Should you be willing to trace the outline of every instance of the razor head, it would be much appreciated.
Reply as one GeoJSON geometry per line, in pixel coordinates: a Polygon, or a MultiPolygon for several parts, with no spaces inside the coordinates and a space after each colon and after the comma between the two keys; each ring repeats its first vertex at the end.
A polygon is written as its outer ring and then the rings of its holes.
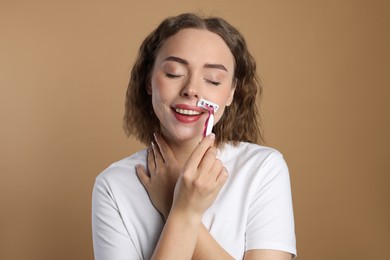
{"type": "Polygon", "coordinates": [[[210,111],[212,110],[212,112],[216,112],[218,109],[219,107],[220,106],[210,101],[204,99],[200,99],[197,103],[197,106],[207,110],[210,111]]]}

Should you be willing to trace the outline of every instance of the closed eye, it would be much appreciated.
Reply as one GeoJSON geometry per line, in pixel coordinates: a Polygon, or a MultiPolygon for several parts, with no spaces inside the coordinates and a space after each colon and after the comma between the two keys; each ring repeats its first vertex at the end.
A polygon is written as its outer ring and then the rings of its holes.
{"type": "Polygon", "coordinates": [[[205,80],[206,82],[211,84],[217,86],[221,84],[221,82],[214,81],[206,79],[205,80]]]}
{"type": "Polygon", "coordinates": [[[165,77],[172,78],[177,78],[181,76],[182,75],[179,75],[169,73],[164,74],[167,76],[165,77]]]}

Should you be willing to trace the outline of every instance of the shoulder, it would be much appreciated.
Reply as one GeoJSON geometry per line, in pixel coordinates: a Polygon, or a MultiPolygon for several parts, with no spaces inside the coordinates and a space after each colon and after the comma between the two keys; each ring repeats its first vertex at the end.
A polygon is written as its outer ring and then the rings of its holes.
{"type": "Polygon", "coordinates": [[[282,154],[277,150],[273,148],[245,142],[240,142],[237,146],[227,145],[220,152],[220,158],[229,173],[231,181],[245,183],[244,186],[249,187],[261,187],[268,183],[285,182],[289,182],[289,171],[282,154]]]}
{"type": "Polygon", "coordinates": [[[132,155],[113,163],[105,169],[96,177],[96,181],[95,185],[119,185],[125,183],[134,183],[132,180],[137,177],[135,173],[135,166],[139,164],[144,165],[146,164],[146,149],[143,149],[132,155]]]}
{"type": "Polygon", "coordinates": [[[239,162],[245,165],[248,164],[260,166],[264,167],[269,166],[285,165],[285,162],[282,153],[277,150],[273,148],[256,144],[245,142],[240,142],[236,145],[234,145],[229,143],[225,144],[224,148],[219,151],[222,160],[227,162],[232,161],[239,162]]]}

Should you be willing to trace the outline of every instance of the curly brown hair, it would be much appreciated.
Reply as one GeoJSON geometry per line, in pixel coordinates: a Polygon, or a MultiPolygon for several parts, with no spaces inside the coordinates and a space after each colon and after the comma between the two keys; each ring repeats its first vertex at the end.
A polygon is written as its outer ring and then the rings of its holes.
{"type": "Polygon", "coordinates": [[[263,139],[260,124],[261,123],[256,101],[257,94],[260,99],[262,92],[262,87],[256,73],[256,64],[254,59],[249,52],[245,41],[240,32],[222,18],[215,17],[203,18],[195,14],[190,13],[186,13],[174,17],[170,17],[166,19],[151,33],[146,38],[140,47],[138,56],[131,72],[131,76],[126,95],[124,122],[124,128],[127,136],[133,135],[140,141],[148,145],[153,139],[153,132],[160,132],[160,123],[153,109],[151,96],[147,92],[147,86],[150,85],[151,75],[155,60],[158,52],[167,39],[181,30],[187,28],[204,29],[219,35],[225,42],[233,55],[235,62],[234,81],[235,91],[233,101],[230,106],[226,107],[223,115],[213,129],[216,136],[215,145],[220,148],[225,142],[231,142],[235,145],[242,141],[254,143],[262,143],[263,139]]]}

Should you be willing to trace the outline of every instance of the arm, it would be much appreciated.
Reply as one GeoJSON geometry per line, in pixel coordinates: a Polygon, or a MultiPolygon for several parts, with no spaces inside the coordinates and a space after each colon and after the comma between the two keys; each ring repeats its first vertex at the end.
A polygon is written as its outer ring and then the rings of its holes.
{"type": "MultiPolygon", "coordinates": [[[[250,219],[247,229],[247,238],[251,243],[246,245],[249,247],[244,256],[244,260],[286,260],[292,258],[292,253],[296,254],[291,193],[288,168],[281,154],[277,153],[272,153],[261,166],[261,174],[257,174],[258,179],[263,181],[255,181],[253,187],[257,187],[251,204],[250,219]]],[[[202,248],[204,254],[199,258],[195,258],[199,255],[194,254],[194,259],[224,259],[223,254],[213,255],[218,252],[217,247],[211,247],[213,240],[206,228],[205,230],[212,240],[208,240],[202,237],[200,232],[198,242],[207,241],[202,248]]],[[[251,166],[248,170],[253,169],[253,164],[251,166]]]]}
{"type": "Polygon", "coordinates": [[[291,254],[286,252],[275,250],[250,250],[245,253],[244,260],[291,260],[292,256],[291,254]]]}
{"type": "Polygon", "coordinates": [[[131,238],[130,238],[124,225],[116,203],[113,198],[109,183],[103,178],[99,176],[96,180],[93,190],[92,199],[92,226],[93,240],[94,256],[96,260],[129,259],[139,259],[139,256],[131,238]]]}
{"type": "Polygon", "coordinates": [[[198,235],[198,228],[201,222],[201,218],[198,216],[193,216],[183,211],[173,209],[170,213],[168,217],[161,235],[152,257],[152,259],[191,259],[193,252],[195,248],[198,235]]]}
{"type": "Polygon", "coordinates": [[[250,208],[246,230],[246,243],[247,251],[244,259],[291,259],[292,255],[296,254],[295,243],[294,220],[293,213],[291,192],[288,168],[281,154],[273,152],[269,154],[265,160],[259,166],[259,173],[256,177],[263,176],[259,179],[254,178],[255,184],[255,191],[251,197],[250,208]]]}
{"type": "Polygon", "coordinates": [[[234,259],[233,257],[229,255],[227,251],[225,251],[211,235],[205,226],[202,224],[199,228],[197,244],[196,245],[193,257],[194,260],[221,259],[234,259]]]}
{"type": "MultiPolygon", "coordinates": [[[[247,239],[251,241],[244,259],[280,259],[291,258],[291,254],[282,251],[295,252],[290,240],[294,237],[291,201],[291,194],[289,185],[288,170],[283,158],[279,155],[274,154],[267,159],[266,168],[262,167],[262,171],[267,172],[266,177],[259,187],[257,196],[253,202],[255,207],[251,214],[252,221],[248,223],[250,228],[247,239]],[[283,239],[289,238],[287,245],[283,242],[284,246],[280,250],[271,250],[275,245],[264,245],[262,241],[268,241],[267,236],[273,234],[282,235],[283,239]],[[272,221],[273,226],[264,224],[272,221]],[[271,200],[273,203],[263,203],[271,200]],[[265,247],[271,249],[256,249],[265,247]],[[268,234],[265,237],[261,234],[268,234]],[[276,214],[278,217],[272,217],[276,214]],[[282,206],[276,208],[277,205],[282,206]]],[[[165,183],[159,179],[173,174],[169,171],[163,171],[168,168],[175,169],[174,165],[175,159],[168,146],[161,137],[157,136],[156,140],[157,144],[151,155],[156,157],[151,160],[148,160],[150,177],[145,170],[138,172],[139,176],[145,175],[144,186],[146,182],[150,182],[165,183]]],[[[193,259],[232,259],[232,257],[223,249],[202,224],[197,232],[198,237],[193,257],[193,259]]],[[[163,213],[165,219],[167,219],[172,202],[171,198],[166,209],[157,207],[158,211],[163,213]]],[[[156,193],[156,188],[148,188],[149,195],[156,193]]],[[[162,199],[164,196],[159,195],[153,197],[162,199]]],[[[158,203],[157,204],[164,205],[164,203],[158,203]]],[[[152,198],[153,205],[155,203],[152,198]]],[[[160,185],[153,185],[160,187],[160,185]]]]}
{"type": "Polygon", "coordinates": [[[163,195],[170,193],[162,190],[162,185],[153,185],[153,183],[167,183],[161,180],[168,175],[173,175],[168,171],[163,171],[167,168],[166,163],[170,168],[175,160],[165,142],[161,138],[156,140],[159,147],[158,151],[154,148],[148,159],[150,175],[147,175],[146,170],[141,167],[137,168],[138,176],[148,192],[153,203],[167,220],[154,254],[156,259],[173,257],[175,259],[191,259],[192,255],[196,259],[215,259],[232,259],[222,247],[215,241],[201,222],[203,213],[213,202],[225,182],[227,178],[227,173],[220,161],[216,159],[216,150],[212,147],[213,141],[211,138],[205,138],[195,150],[184,168],[176,186],[175,197],[171,210],[167,209],[167,203],[164,203],[163,195]]]}

